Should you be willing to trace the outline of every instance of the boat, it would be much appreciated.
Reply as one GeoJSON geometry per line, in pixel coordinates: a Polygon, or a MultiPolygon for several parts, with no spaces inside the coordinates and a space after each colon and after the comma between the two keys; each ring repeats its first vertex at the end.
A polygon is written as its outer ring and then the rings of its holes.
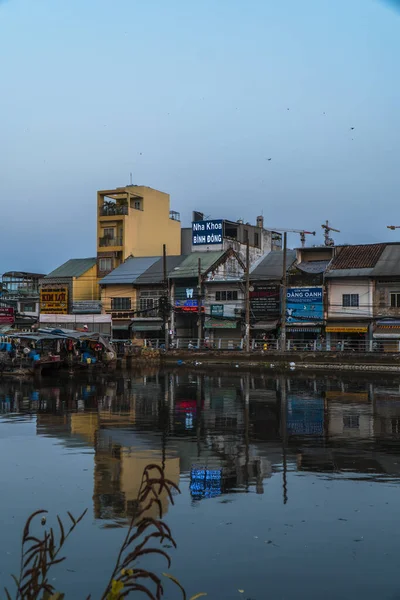
{"type": "Polygon", "coordinates": [[[5,336],[0,336],[0,375],[30,375],[41,374],[45,371],[55,371],[65,368],[72,372],[83,369],[109,368],[116,364],[117,355],[112,345],[107,337],[99,333],[82,330],[40,328],[33,332],[19,332],[9,333],[5,336]]]}

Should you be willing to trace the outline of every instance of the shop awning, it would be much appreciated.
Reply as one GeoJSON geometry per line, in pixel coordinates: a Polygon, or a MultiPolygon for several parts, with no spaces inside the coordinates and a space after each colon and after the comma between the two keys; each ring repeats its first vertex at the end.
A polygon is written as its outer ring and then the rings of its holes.
{"type": "Polygon", "coordinates": [[[375,331],[373,334],[373,338],[376,339],[383,339],[400,340],[400,328],[399,331],[390,333],[391,332],[385,332],[375,331]]]}
{"type": "Polygon", "coordinates": [[[205,322],[204,327],[208,329],[236,329],[237,325],[237,320],[222,319],[212,318],[206,318],[205,322]]]}
{"type": "Polygon", "coordinates": [[[296,327],[290,326],[292,327],[286,327],[286,332],[293,333],[321,333],[321,327],[304,327],[298,326],[300,327],[296,327]]]}
{"type": "Polygon", "coordinates": [[[326,326],[325,331],[328,333],[368,333],[368,325],[364,325],[355,323],[343,324],[338,323],[338,324],[326,326]]]}
{"type": "Polygon", "coordinates": [[[267,331],[271,331],[277,328],[278,322],[277,320],[273,321],[260,321],[255,323],[251,325],[251,329],[267,331]]]}
{"type": "Polygon", "coordinates": [[[148,323],[144,322],[132,322],[132,331],[140,332],[149,331],[160,331],[163,325],[161,321],[157,322],[152,321],[148,323]]]}
{"type": "Polygon", "coordinates": [[[130,325],[129,321],[128,323],[114,323],[112,324],[112,328],[113,330],[124,331],[128,331],[128,329],[130,325]]]}
{"type": "Polygon", "coordinates": [[[383,320],[379,320],[376,322],[376,326],[380,328],[396,328],[400,329],[400,319],[381,319],[383,320]]]}

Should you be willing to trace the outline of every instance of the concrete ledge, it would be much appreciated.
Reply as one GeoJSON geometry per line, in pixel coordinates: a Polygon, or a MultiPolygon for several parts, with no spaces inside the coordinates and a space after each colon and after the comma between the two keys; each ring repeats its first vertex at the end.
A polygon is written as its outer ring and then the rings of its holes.
{"type": "Polygon", "coordinates": [[[261,368],[273,371],[314,370],[337,371],[359,371],[400,373],[400,354],[357,353],[337,352],[294,352],[280,353],[276,352],[256,353],[249,353],[234,351],[185,351],[173,350],[161,356],[161,361],[166,365],[176,365],[178,361],[183,361],[187,366],[208,365],[242,368],[261,368]]]}

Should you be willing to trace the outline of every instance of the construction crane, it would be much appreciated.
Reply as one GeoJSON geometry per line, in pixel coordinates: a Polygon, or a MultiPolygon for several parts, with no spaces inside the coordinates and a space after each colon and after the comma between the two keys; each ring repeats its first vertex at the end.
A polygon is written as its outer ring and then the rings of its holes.
{"type": "Polygon", "coordinates": [[[330,237],[330,233],[331,231],[340,233],[340,230],[334,228],[329,226],[329,222],[328,219],[325,223],[325,224],[320,225],[324,231],[324,236],[325,246],[334,246],[334,240],[330,237]]]}
{"type": "Polygon", "coordinates": [[[315,236],[317,232],[313,231],[314,232],[303,230],[294,229],[276,228],[268,227],[267,229],[271,231],[290,233],[299,233],[300,235],[301,246],[304,247],[305,245],[306,239],[306,235],[311,235],[315,236]]]}

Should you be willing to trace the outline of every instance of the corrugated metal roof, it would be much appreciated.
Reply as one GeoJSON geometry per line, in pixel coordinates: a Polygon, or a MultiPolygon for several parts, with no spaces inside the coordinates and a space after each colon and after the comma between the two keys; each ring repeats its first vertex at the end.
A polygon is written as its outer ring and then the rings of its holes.
{"type": "Polygon", "coordinates": [[[302,262],[296,265],[296,268],[303,272],[313,274],[319,274],[324,272],[327,268],[330,263],[330,260],[320,260],[317,261],[302,262]]]}
{"type": "Polygon", "coordinates": [[[101,285],[126,284],[130,284],[135,283],[138,278],[155,263],[160,259],[159,255],[154,257],[135,257],[129,258],[117,268],[103,278],[100,282],[101,285]]]}
{"type": "MultiPolygon", "coordinates": [[[[136,284],[146,284],[159,283],[163,281],[163,258],[161,257],[136,279],[136,284]]],[[[187,257],[183,256],[167,256],[166,260],[167,273],[169,277],[169,274],[187,257]]]]}
{"type": "MultiPolygon", "coordinates": [[[[282,278],[283,260],[283,251],[279,250],[280,251],[271,251],[259,261],[256,262],[250,269],[250,278],[253,280],[278,280],[282,278]]],[[[287,271],[292,266],[296,258],[296,250],[287,250],[287,271]]]]}
{"type": "Polygon", "coordinates": [[[180,264],[173,269],[169,275],[171,279],[197,277],[198,273],[198,259],[201,258],[201,272],[203,273],[207,270],[226,253],[223,251],[211,251],[209,252],[194,252],[184,258],[181,264],[180,264]]]}
{"type": "Polygon", "coordinates": [[[366,245],[354,245],[342,247],[336,258],[334,258],[330,266],[330,270],[353,269],[360,269],[373,268],[376,264],[385,248],[387,244],[368,244],[366,245]]]}
{"type": "Polygon", "coordinates": [[[45,279],[59,277],[79,277],[95,265],[96,265],[96,257],[92,258],[71,259],[66,262],[60,266],[43,278],[45,279]]]}
{"type": "Polygon", "coordinates": [[[373,270],[372,276],[396,276],[400,275],[400,244],[388,244],[385,248],[373,270]]]}

